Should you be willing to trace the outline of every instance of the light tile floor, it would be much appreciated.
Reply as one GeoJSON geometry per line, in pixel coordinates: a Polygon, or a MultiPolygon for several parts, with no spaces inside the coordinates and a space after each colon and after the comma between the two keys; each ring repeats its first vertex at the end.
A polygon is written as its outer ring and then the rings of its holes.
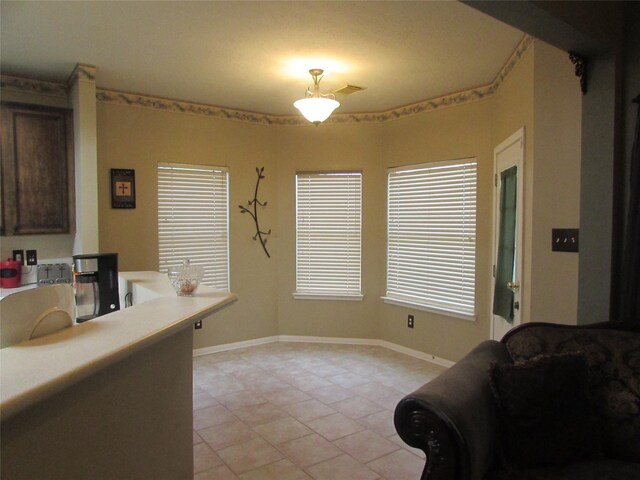
{"type": "Polygon", "coordinates": [[[360,479],[413,480],[420,478],[424,464],[424,454],[406,445],[398,436],[393,425],[393,411],[400,398],[442,373],[443,367],[380,347],[329,344],[277,342],[194,358],[194,480],[310,480],[356,480],[360,479]]]}

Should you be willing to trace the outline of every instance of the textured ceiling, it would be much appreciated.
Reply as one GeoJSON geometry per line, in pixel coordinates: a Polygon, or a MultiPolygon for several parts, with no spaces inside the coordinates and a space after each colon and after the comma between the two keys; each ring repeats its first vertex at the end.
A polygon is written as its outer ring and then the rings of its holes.
{"type": "Polygon", "coordinates": [[[1,0],[0,5],[0,66],[2,73],[65,82],[78,62],[96,66],[98,87],[276,115],[296,114],[292,102],[302,96],[310,82],[309,68],[324,68],[326,74],[321,86],[324,91],[351,84],[367,87],[365,91],[337,98],[342,104],[339,113],[379,112],[491,83],[521,40],[523,33],[455,1],[355,1],[309,2],[249,1],[97,2],[30,2],[1,0]]]}

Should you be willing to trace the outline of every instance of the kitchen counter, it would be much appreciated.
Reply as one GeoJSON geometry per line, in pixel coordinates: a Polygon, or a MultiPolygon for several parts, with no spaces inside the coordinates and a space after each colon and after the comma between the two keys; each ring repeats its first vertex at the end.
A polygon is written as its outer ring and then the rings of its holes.
{"type": "Polygon", "coordinates": [[[39,287],[36,283],[32,283],[30,284],[24,284],[19,287],[13,288],[0,288],[0,299],[1,299],[11,294],[39,287]]]}
{"type": "Polygon", "coordinates": [[[0,350],[0,417],[3,421],[105,368],[174,334],[237,300],[236,294],[217,291],[202,284],[193,297],[180,297],[176,295],[165,275],[157,272],[122,272],[119,276],[122,283],[126,282],[133,293],[135,305],[56,332],[47,336],[20,343],[0,350]]]}

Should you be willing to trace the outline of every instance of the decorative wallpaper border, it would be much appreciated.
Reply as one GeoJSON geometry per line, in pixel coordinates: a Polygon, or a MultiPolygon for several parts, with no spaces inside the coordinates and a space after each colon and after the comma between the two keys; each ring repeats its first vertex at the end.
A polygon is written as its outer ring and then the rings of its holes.
{"type": "Polygon", "coordinates": [[[383,112],[375,113],[337,114],[331,116],[325,123],[333,124],[354,123],[380,123],[422,113],[429,111],[453,106],[480,100],[492,94],[491,84],[483,87],[447,95],[383,112]]]}
{"type": "Polygon", "coordinates": [[[35,79],[2,74],[0,77],[0,88],[23,93],[44,95],[60,97],[65,97],[69,94],[70,85],[77,80],[95,82],[96,74],[96,67],[91,65],[81,64],[77,64],[66,83],[39,80],[35,79]]]}
{"type": "MultiPolygon", "coordinates": [[[[331,116],[324,124],[355,124],[380,123],[435,110],[477,101],[488,97],[495,93],[536,39],[528,35],[525,35],[492,83],[472,89],[454,93],[381,112],[345,114],[338,113],[331,116]]],[[[197,103],[168,99],[145,95],[98,88],[95,93],[98,102],[139,107],[171,112],[185,113],[227,120],[232,120],[257,124],[292,126],[309,124],[299,115],[273,115],[232,109],[197,103]]],[[[5,75],[0,75],[0,87],[34,93],[61,96],[67,95],[68,88],[66,84],[42,81],[5,75]]],[[[96,68],[89,65],[78,64],[70,77],[70,81],[76,77],[81,80],[96,81],[96,68]]]]}
{"type": "Polygon", "coordinates": [[[170,112],[186,113],[228,120],[233,120],[268,125],[294,125],[303,123],[299,116],[279,116],[231,109],[196,103],[161,98],[140,94],[136,94],[103,89],[97,89],[96,97],[99,102],[155,109],[170,112]]]}
{"type": "Polygon", "coordinates": [[[2,74],[0,77],[0,88],[10,90],[27,93],[63,97],[67,96],[68,89],[66,84],[32,79],[2,74]]]}
{"type": "Polygon", "coordinates": [[[491,93],[494,93],[511,72],[515,66],[521,59],[524,54],[535,41],[534,37],[529,35],[525,35],[514,52],[508,60],[492,83],[491,86],[491,93]]]}

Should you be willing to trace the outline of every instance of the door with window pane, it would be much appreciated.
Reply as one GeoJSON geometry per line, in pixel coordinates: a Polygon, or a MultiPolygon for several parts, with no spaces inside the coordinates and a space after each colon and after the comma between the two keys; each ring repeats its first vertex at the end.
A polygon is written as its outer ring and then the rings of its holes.
{"type": "Polygon", "coordinates": [[[494,238],[493,287],[491,318],[491,339],[500,340],[511,328],[521,324],[523,263],[523,218],[522,214],[523,194],[524,129],[521,129],[494,149],[495,178],[494,183],[494,238]]]}

